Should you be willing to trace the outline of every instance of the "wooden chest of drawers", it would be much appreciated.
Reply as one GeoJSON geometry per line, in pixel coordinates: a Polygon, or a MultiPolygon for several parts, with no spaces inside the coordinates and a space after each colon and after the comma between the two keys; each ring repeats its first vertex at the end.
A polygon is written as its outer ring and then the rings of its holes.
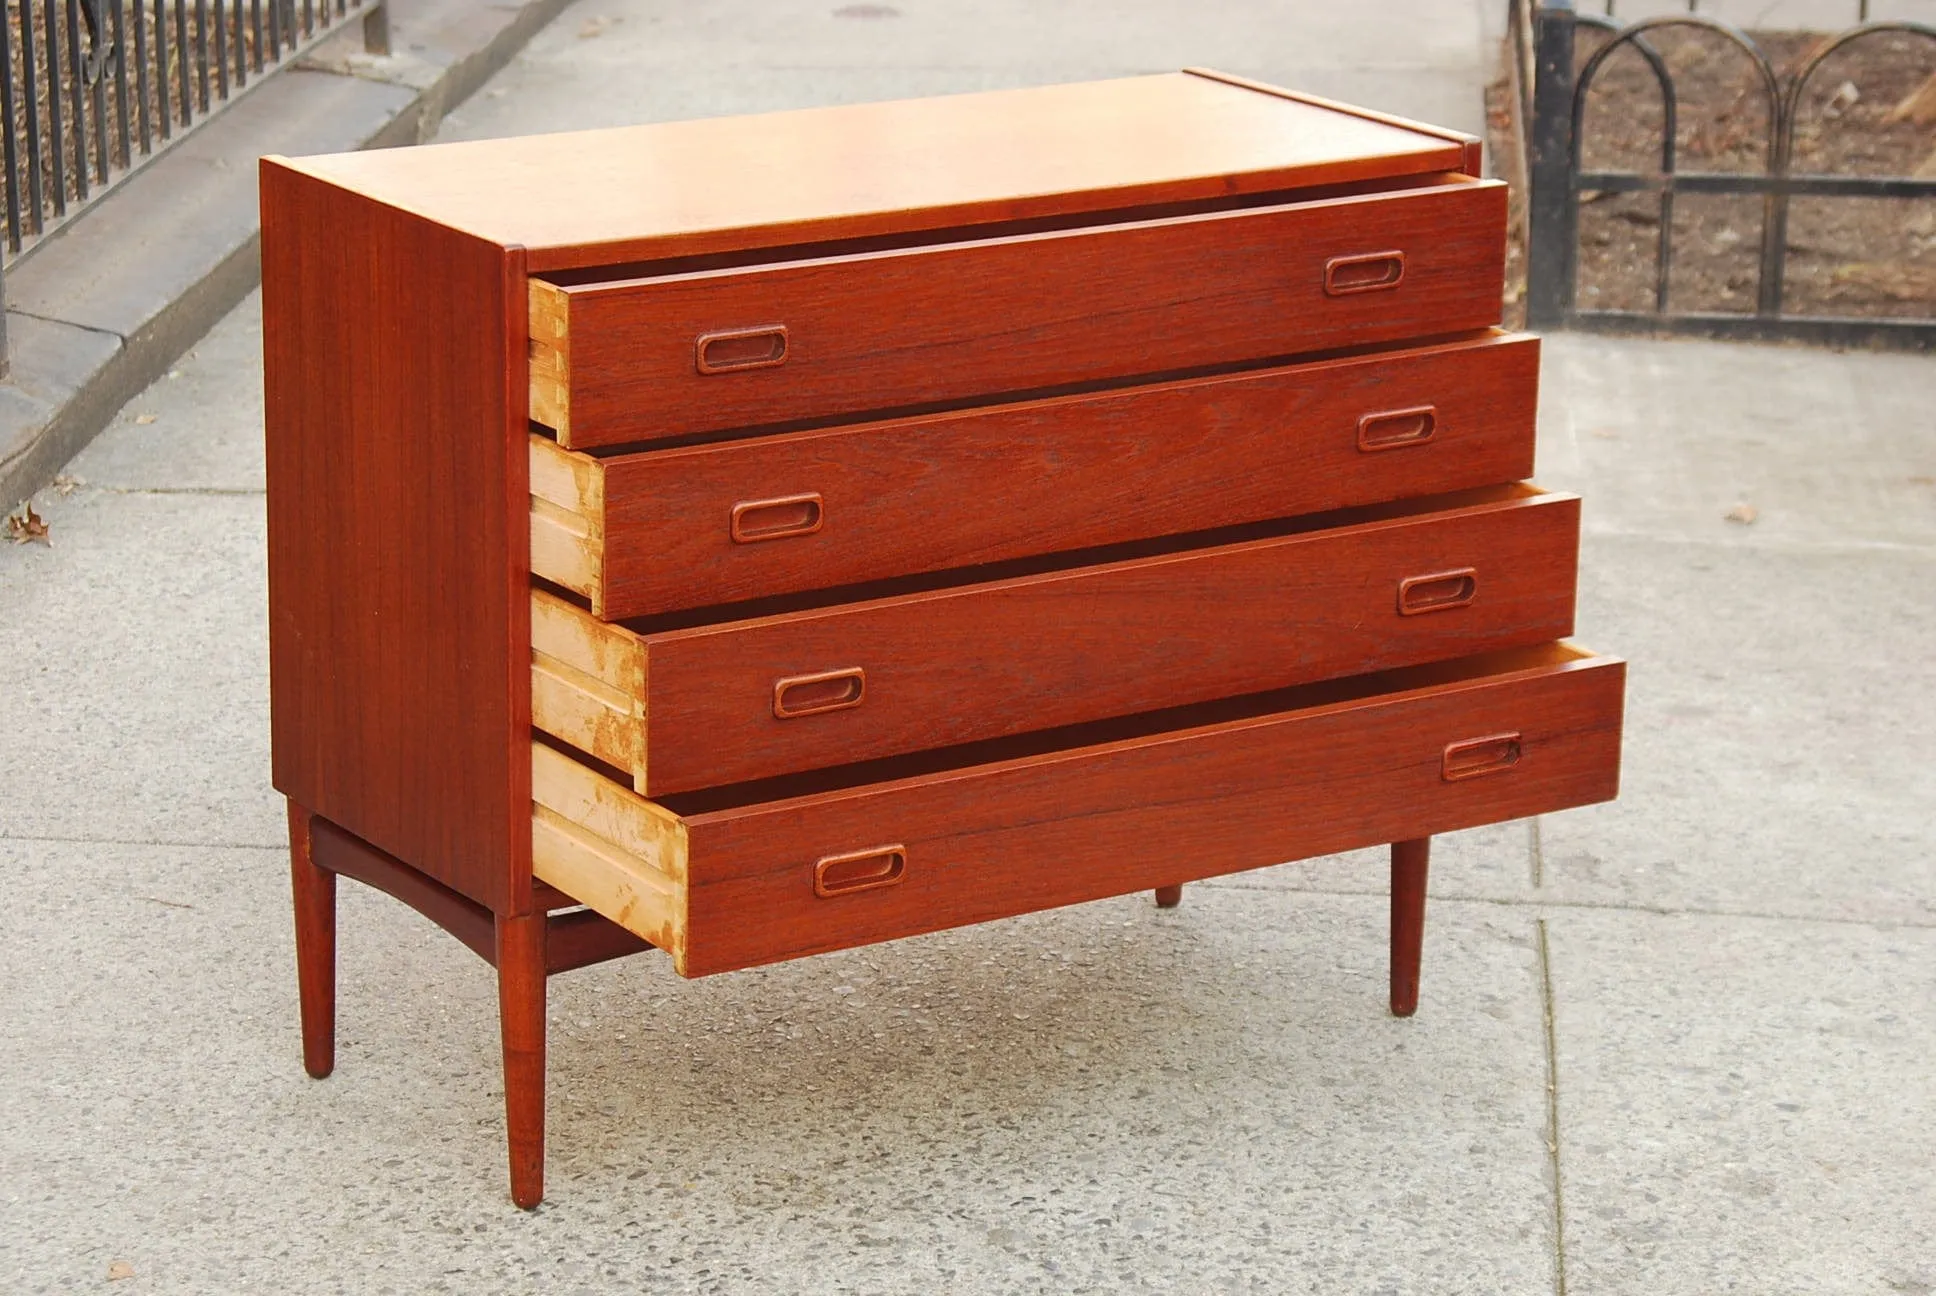
{"type": "Polygon", "coordinates": [[[1430,835],[1610,798],[1617,782],[1624,667],[1571,644],[1579,501],[1531,486],[1538,342],[1499,333],[1505,191],[1477,177],[1476,140],[1216,74],[1196,72],[1085,85],[263,164],[262,184],[274,781],[289,800],[305,1063],[319,1077],[333,1067],[334,878],[348,874],[416,906],[492,962],[499,972],[513,1199],[542,1197],[544,985],[549,974],[657,946],[693,977],[1148,888],[1169,905],[1190,880],[1363,846],[1393,843],[1392,1010],[1414,1010],[1430,835]]]}

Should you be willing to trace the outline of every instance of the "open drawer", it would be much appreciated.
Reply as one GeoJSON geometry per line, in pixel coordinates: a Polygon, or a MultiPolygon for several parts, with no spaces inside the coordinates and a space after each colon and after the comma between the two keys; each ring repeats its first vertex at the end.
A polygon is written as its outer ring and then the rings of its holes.
{"type": "Polygon", "coordinates": [[[1579,514],[1577,497],[1518,485],[1277,523],[1262,537],[711,624],[666,627],[610,625],[547,591],[532,593],[533,724],[633,776],[635,791],[658,796],[1548,641],[1572,633],[1579,514]]]}
{"type": "Polygon", "coordinates": [[[571,449],[628,445],[780,423],[825,420],[1339,348],[1484,329],[1500,321],[1507,191],[1502,183],[1449,175],[1395,178],[1375,190],[1260,206],[803,259],[568,283],[529,280],[530,413],[571,449]]]}
{"type": "Polygon", "coordinates": [[[530,441],[532,572],[588,599],[596,616],[615,620],[1167,535],[1520,480],[1532,473],[1539,348],[1535,337],[1491,332],[1457,342],[799,432],[595,458],[534,434],[530,441]]]}
{"type": "Polygon", "coordinates": [[[1424,836],[1611,799],[1617,790],[1625,663],[1561,643],[1247,698],[1009,744],[884,764],[881,781],[818,788],[801,779],[650,802],[589,766],[544,744],[533,744],[533,856],[535,876],[669,952],[682,975],[702,975],[1381,843],[1424,836]]]}

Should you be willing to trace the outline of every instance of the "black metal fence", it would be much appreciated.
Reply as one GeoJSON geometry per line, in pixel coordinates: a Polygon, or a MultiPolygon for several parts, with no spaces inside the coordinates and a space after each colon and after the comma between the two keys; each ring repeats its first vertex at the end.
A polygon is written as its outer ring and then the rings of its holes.
{"type": "MultiPolygon", "coordinates": [[[[1858,42],[1895,34],[1927,43],[1930,67],[1936,70],[1936,27],[1908,21],[1868,21],[1815,43],[1785,77],[1755,40],[1731,25],[1691,12],[1621,24],[1614,18],[1577,12],[1571,0],[1513,0],[1509,47],[1529,196],[1527,215],[1527,324],[1536,327],[1570,327],[1607,332],[1684,333],[1736,338],[1805,340],[1833,344],[1936,349],[1936,298],[1911,303],[1913,318],[1793,312],[1785,306],[1792,201],[1818,198],[1860,203],[1885,198],[1936,204],[1936,179],[1924,175],[1829,174],[1799,169],[1796,142],[1806,94],[1830,57],[1858,42]],[[1677,72],[1657,46],[1658,34],[1674,28],[1705,31],[1739,54],[1765,110],[1765,131],[1748,170],[1683,170],[1677,72]],[[1760,201],[1759,239],[1751,308],[1736,311],[1677,310],[1671,289],[1676,255],[1675,202],[1680,195],[1747,195],[1760,201]],[[1651,309],[1604,309],[1582,306],[1580,296],[1582,201],[1629,194],[1653,194],[1657,203],[1651,309]],[[1628,48],[1642,60],[1661,96],[1657,166],[1622,170],[1582,166],[1583,147],[1597,123],[1588,119],[1588,94],[1612,58],[1628,48]],[[1605,33],[1589,57],[1579,58],[1575,40],[1583,27],[1605,33]]],[[[1692,72],[1708,73],[1704,60],[1692,72]]],[[[1867,19],[1866,0],[1857,16],[1867,19]]]]}
{"type": "Polygon", "coordinates": [[[6,18],[0,26],[0,146],[5,150],[5,262],[16,261],[92,202],[270,74],[355,19],[363,22],[366,47],[387,53],[386,13],[379,0],[6,0],[6,18]]]}

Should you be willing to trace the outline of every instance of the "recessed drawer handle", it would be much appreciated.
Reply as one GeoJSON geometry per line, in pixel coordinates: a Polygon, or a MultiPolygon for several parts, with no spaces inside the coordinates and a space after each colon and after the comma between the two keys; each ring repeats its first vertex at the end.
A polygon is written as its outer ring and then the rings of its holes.
{"type": "Polygon", "coordinates": [[[788,352],[788,330],[783,324],[714,332],[699,335],[696,344],[697,367],[700,374],[717,374],[777,366],[785,362],[788,352]]]}
{"type": "Polygon", "coordinates": [[[1397,611],[1401,615],[1414,615],[1465,607],[1474,601],[1477,590],[1476,569],[1468,567],[1454,570],[1415,576],[1401,580],[1398,587],[1397,611]]]}
{"type": "Polygon", "coordinates": [[[858,706],[863,701],[865,684],[863,668],[855,667],[840,670],[782,678],[774,682],[772,707],[774,716],[780,719],[795,718],[858,706]]]}
{"type": "Polygon", "coordinates": [[[822,528],[824,513],[823,498],[818,492],[736,503],[731,509],[730,534],[734,543],[748,543],[814,534],[822,528]]]}
{"type": "Polygon", "coordinates": [[[1504,772],[1515,766],[1521,758],[1521,733],[1513,732],[1476,738],[1450,744],[1443,749],[1441,767],[1442,777],[1446,782],[1504,772]]]}
{"type": "Polygon", "coordinates": [[[1324,292],[1332,297],[1396,288],[1403,278],[1405,253],[1394,250],[1353,256],[1331,258],[1325,262],[1323,281],[1324,292]]]}
{"type": "Polygon", "coordinates": [[[831,897],[895,885],[904,880],[906,869],[906,847],[896,844],[820,858],[814,865],[814,892],[821,897],[831,897]]]}
{"type": "Polygon", "coordinates": [[[1422,444],[1432,440],[1436,432],[1436,408],[1428,405],[1365,415],[1358,422],[1358,444],[1361,451],[1371,452],[1422,444]]]}

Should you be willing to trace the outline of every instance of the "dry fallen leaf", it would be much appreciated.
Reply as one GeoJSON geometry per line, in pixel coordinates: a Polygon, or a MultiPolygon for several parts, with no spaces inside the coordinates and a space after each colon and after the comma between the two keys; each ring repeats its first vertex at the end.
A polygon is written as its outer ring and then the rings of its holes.
{"type": "Polygon", "coordinates": [[[1908,122],[1921,126],[1936,125],[1936,72],[1931,72],[1924,81],[1901,100],[1883,119],[1888,124],[1908,122]]]}
{"type": "Polygon", "coordinates": [[[133,421],[137,425],[148,425],[157,421],[158,416],[152,413],[144,413],[136,416],[133,421]]]}
{"type": "Polygon", "coordinates": [[[111,1282],[134,1277],[136,1272],[131,1264],[122,1260],[115,1260],[109,1266],[107,1272],[106,1279],[111,1282]]]}
{"type": "Polygon", "coordinates": [[[36,541],[51,546],[48,524],[35,512],[30,502],[23,506],[23,514],[9,515],[6,520],[6,535],[14,544],[24,544],[36,541]]]}
{"type": "Polygon", "coordinates": [[[63,473],[57,475],[53,480],[52,484],[61,496],[65,497],[71,495],[75,489],[85,484],[85,479],[71,474],[63,473]]]}
{"type": "Polygon", "coordinates": [[[1753,505],[1746,503],[1739,503],[1731,509],[1724,515],[1725,520],[1744,525],[1751,525],[1758,519],[1758,511],[1753,505]]]}

